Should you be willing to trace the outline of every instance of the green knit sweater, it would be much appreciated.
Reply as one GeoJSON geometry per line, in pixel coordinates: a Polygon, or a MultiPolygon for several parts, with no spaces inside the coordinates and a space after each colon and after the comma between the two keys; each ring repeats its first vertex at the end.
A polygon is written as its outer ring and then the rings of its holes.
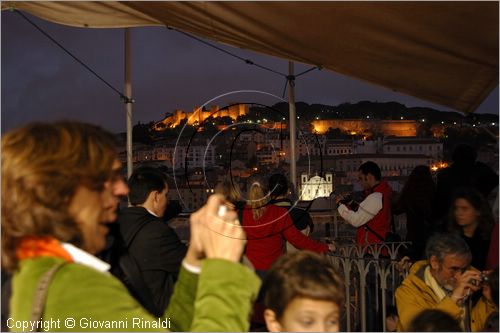
{"type": "Polygon", "coordinates": [[[10,304],[11,314],[7,324],[11,331],[30,331],[32,325],[39,325],[38,330],[61,331],[242,331],[249,331],[249,317],[253,301],[259,289],[260,281],[254,273],[242,265],[223,260],[209,259],[202,261],[202,273],[198,276],[182,268],[169,305],[163,317],[158,319],[149,314],[128,292],[121,282],[113,276],[80,264],[71,263],[63,266],[54,277],[49,288],[42,321],[30,323],[33,299],[40,276],[63,259],[51,257],[41,257],[34,259],[25,259],[20,264],[20,268],[14,275],[10,304]]]}

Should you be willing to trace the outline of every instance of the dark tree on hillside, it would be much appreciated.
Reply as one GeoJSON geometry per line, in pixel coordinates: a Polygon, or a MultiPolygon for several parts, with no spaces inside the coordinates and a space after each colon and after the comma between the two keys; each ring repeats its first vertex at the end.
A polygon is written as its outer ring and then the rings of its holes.
{"type": "Polygon", "coordinates": [[[219,125],[231,125],[233,123],[233,119],[230,117],[226,116],[226,117],[215,118],[214,122],[219,125]]]}
{"type": "Polygon", "coordinates": [[[328,138],[337,139],[345,139],[349,136],[348,135],[338,128],[331,128],[331,126],[325,134],[328,138]]]}
{"type": "Polygon", "coordinates": [[[146,124],[141,124],[140,122],[134,126],[133,129],[132,134],[133,140],[134,142],[138,142],[146,144],[151,144],[152,142],[152,136],[150,131],[150,125],[146,124]]]}

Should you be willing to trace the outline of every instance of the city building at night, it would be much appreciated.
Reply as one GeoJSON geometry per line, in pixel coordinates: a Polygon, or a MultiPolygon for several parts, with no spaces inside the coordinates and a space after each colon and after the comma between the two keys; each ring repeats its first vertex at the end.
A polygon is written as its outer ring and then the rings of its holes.
{"type": "Polygon", "coordinates": [[[299,200],[308,201],[313,200],[320,197],[329,197],[334,190],[333,183],[333,177],[332,173],[325,173],[324,177],[317,175],[309,178],[306,173],[302,173],[300,178],[299,195],[299,200]]]}

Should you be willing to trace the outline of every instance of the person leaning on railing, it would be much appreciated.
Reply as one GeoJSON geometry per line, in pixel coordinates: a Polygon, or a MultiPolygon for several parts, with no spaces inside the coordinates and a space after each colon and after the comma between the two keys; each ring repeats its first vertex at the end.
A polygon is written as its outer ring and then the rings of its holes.
{"type": "Polygon", "coordinates": [[[93,255],[104,248],[108,225],[115,220],[118,197],[127,194],[128,188],[119,175],[120,164],[117,154],[113,135],[96,126],[72,122],[62,122],[53,124],[34,123],[7,133],[2,138],[2,207],[1,211],[2,237],[2,268],[13,272],[10,310],[6,327],[17,330],[83,331],[87,330],[110,331],[140,331],[169,329],[175,331],[248,331],[248,315],[260,284],[256,275],[238,262],[243,251],[245,234],[237,223],[236,212],[228,210],[225,215],[219,217],[218,208],[225,203],[220,195],[211,196],[206,205],[190,216],[191,240],[169,306],[161,319],[154,318],[131,296],[121,282],[106,271],[110,267],[93,255]],[[31,322],[37,327],[20,327],[14,325],[31,322]],[[43,323],[52,323],[52,327],[45,327],[43,323]],[[47,285],[43,286],[42,278],[46,279],[47,285]]]}
{"type": "Polygon", "coordinates": [[[286,209],[269,203],[269,192],[266,185],[267,183],[261,175],[255,175],[248,178],[248,197],[247,204],[244,208],[242,225],[248,238],[245,254],[254,267],[259,277],[263,278],[273,262],[285,253],[285,241],[289,242],[297,248],[304,250],[309,250],[318,253],[325,253],[336,250],[335,244],[328,244],[316,241],[302,234],[294,225],[286,209]]]}

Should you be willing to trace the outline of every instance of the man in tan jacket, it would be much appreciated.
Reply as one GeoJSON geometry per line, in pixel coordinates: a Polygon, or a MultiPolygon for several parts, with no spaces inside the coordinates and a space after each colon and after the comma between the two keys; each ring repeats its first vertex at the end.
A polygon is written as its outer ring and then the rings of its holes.
{"type": "Polygon", "coordinates": [[[399,318],[398,331],[406,331],[411,321],[417,315],[422,311],[428,309],[436,309],[441,310],[449,314],[459,322],[464,331],[478,331],[482,329],[489,314],[497,309],[492,301],[490,287],[481,284],[481,272],[470,267],[471,255],[470,250],[464,240],[458,235],[448,233],[434,234],[428,241],[426,248],[427,260],[418,262],[413,265],[408,276],[396,292],[396,301],[399,318]],[[471,294],[482,289],[482,296],[476,304],[472,306],[470,298],[471,294]]]}

